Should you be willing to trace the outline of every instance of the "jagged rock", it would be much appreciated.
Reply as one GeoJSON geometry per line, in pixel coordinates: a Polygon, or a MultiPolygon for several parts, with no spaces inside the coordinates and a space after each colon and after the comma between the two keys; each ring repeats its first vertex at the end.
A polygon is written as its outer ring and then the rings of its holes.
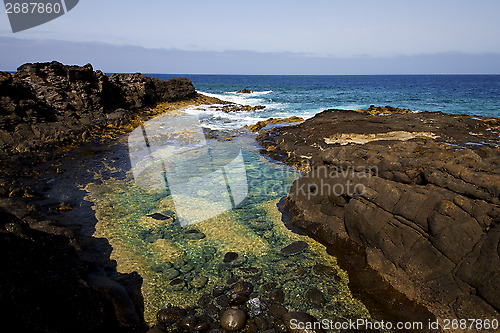
{"type": "Polygon", "coordinates": [[[83,66],[67,66],[55,61],[48,63],[30,63],[20,66],[15,74],[0,72],[0,155],[10,155],[14,153],[29,151],[71,139],[85,137],[85,130],[92,126],[104,126],[108,124],[123,124],[138,109],[153,105],[159,102],[174,101],[191,98],[197,95],[194,87],[190,81],[184,78],[178,78],[164,81],[138,74],[114,74],[108,77],[100,71],[94,71],[90,64],[83,66]]]}
{"type": "Polygon", "coordinates": [[[237,93],[244,94],[254,93],[253,92],[253,91],[249,89],[246,88],[238,91],[237,92],[237,93]]]}
{"type": "Polygon", "coordinates": [[[294,116],[286,118],[271,118],[261,121],[260,121],[253,125],[247,126],[246,127],[252,132],[258,132],[269,124],[288,124],[293,123],[300,122],[304,121],[304,119],[300,117],[294,116]]]}
{"type": "MultiPolygon", "coordinates": [[[[442,318],[471,318],[479,315],[484,318],[498,317],[500,308],[500,258],[497,250],[500,231],[500,140],[494,119],[423,112],[419,113],[397,112],[382,116],[352,111],[328,110],[298,125],[262,131],[257,138],[269,156],[305,171],[305,176],[295,181],[283,205],[292,225],[306,231],[311,236],[329,245],[349,273],[355,275],[364,265],[376,271],[386,281],[409,298],[423,304],[436,316],[442,318]],[[351,253],[360,253],[359,263],[353,262],[351,253]],[[341,136],[352,141],[336,141],[341,136]],[[412,135],[386,135],[402,132],[412,135]],[[363,136],[363,141],[356,140],[356,136],[363,136]]],[[[329,274],[329,270],[322,267],[314,267],[314,274],[329,274]]]]}

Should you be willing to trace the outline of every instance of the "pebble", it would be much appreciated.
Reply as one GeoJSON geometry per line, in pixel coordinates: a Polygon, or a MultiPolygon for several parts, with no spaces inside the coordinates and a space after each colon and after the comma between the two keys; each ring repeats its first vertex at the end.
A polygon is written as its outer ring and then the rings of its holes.
{"type": "Polygon", "coordinates": [[[234,309],[227,309],[221,316],[220,323],[223,329],[227,330],[228,331],[236,331],[241,329],[244,327],[246,319],[246,313],[240,310],[234,309]]]}
{"type": "Polygon", "coordinates": [[[179,268],[180,272],[183,273],[187,273],[193,270],[194,268],[191,264],[187,264],[179,268]]]}
{"type": "Polygon", "coordinates": [[[224,255],[223,262],[225,263],[229,263],[237,259],[239,255],[237,253],[233,252],[228,252],[224,255]]]}
{"type": "Polygon", "coordinates": [[[197,322],[195,317],[191,315],[187,315],[187,316],[182,317],[178,323],[179,327],[189,330],[191,330],[195,327],[197,322]]]}
{"type": "Polygon", "coordinates": [[[259,276],[263,273],[262,272],[259,268],[255,267],[240,267],[236,269],[235,268],[234,273],[235,275],[243,277],[254,277],[259,276]]]}
{"type": "Polygon", "coordinates": [[[298,254],[302,252],[308,248],[308,244],[306,242],[302,241],[296,241],[285,247],[280,250],[281,254],[286,255],[284,256],[289,256],[298,254]]]}
{"type": "Polygon", "coordinates": [[[204,276],[197,276],[190,282],[191,287],[199,289],[204,287],[208,281],[208,278],[204,276]]]}
{"type": "Polygon", "coordinates": [[[326,302],[326,300],[323,294],[319,289],[315,288],[310,288],[304,295],[307,300],[313,307],[318,308],[322,307],[326,302]]]}
{"type": "Polygon", "coordinates": [[[281,319],[288,311],[287,310],[285,307],[279,304],[273,304],[269,306],[269,311],[270,313],[273,317],[281,319]]]}
{"type": "Polygon", "coordinates": [[[280,303],[283,303],[285,299],[285,296],[283,290],[280,288],[276,288],[270,292],[269,297],[270,300],[280,303]]]}
{"type": "Polygon", "coordinates": [[[247,295],[251,294],[253,290],[253,285],[250,283],[245,281],[241,281],[236,283],[231,286],[231,290],[233,293],[237,293],[239,292],[244,294],[247,295]]]}
{"type": "Polygon", "coordinates": [[[272,229],[273,226],[272,226],[271,222],[270,222],[263,220],[252,220],[248,222],[251,226],[252,227],[258,230],[268,230],[272,229]]]}
{"type": "Polygon", "coordinates": [[[185,231],[184,230],[183,234],[186,239],[193,240],[198,240],[202,239],[206,237],[206,235],[200,231],[196,229],[190,229],[185,231]]]}
{"type": "Polygon", "coordinates": [[[166,220],[171,219],[171,217],[158,213],[152,213],[154,214],[149,214],[145,216],[150,217],[156,220],[166,220]]]}
{"type": "Polygon", "coordinates": [[[174,307],[170,306],[157,312],[157,319],[159,323],[166,324],[173,323],[180,319],[182,317],[186,315],[186,311],[183,309],[179,307],[174,307]]]}
{"type": "Polygon", "coordinates": [[[183,289],[185,285],[185,281],[179,278],[172,280],[169,284],[173,290],[178,291],[183,289]]]}
{"type": "Polygon", "coordinates": [[[239,305],[244,304],[247,300],[247,295],[241,292],[236,292],[238,293],[234,293],[230,294],[229,299],[229,303],[232,305],[239,305]]]}
{"type": "Polygon", "coordinates": [[[336,276],[337,276],[337,272],[336,271],[333,267],[321,264],[316,264],[313,268],[313,272],[317,275],[336,276]]]}
{"type": "Polygon", "coordinates": [[[174,268],[170,268],[163,271],[163,275],[166,279],[170,280],[174,279],[180,275],[179,271],[178,271],[174,268]]]}

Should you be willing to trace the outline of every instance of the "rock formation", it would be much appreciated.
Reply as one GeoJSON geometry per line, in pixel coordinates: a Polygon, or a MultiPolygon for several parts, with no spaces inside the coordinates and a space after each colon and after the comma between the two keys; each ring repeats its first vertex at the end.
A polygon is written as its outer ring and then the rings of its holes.
{"type": "Polygon", "coordinates": [[[367,112],[328,110],[298,125],[271,129],[260,133],[257,138],[267,155],[303,170],[307,174],[294,183],[283,206],[291,224],[304,230],[330,247],[355,277],[356,267],[360,262],[375,271],[395,288],[410,298],[424,305],[439,318],[498,318],[500,313],[500,161],[500,144],[498,119],[425,112],[421,113],[397,112],[382,116],[367,112]],[[352,253],[359,253],[358,259],[353,259],[352,253]]]}
{"type": "Polygon", "coordinates": [[[123,122],[136,110],[160,102],[181,100],[196,96],[195,89],[190,80],[179,78],[164,81],[138,74],[114,74],[108,77],[100,71],[94,71],[90,64],[83,66],[66,66],[58,62],[26,64],[19,67],[15,74],[0,72],[0,156],[33,150],[43,146],[54,144],[83,135],[86,129],[93,126],[101,126],[123,122]]]}

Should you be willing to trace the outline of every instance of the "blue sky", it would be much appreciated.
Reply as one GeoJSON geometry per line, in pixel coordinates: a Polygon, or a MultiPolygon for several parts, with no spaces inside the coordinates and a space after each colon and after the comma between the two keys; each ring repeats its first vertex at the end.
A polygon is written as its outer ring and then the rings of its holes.
{"type": "Polygon", "coordinates": [[[12,34],[6,13],[0,13],[0,70],[12,70],[24,61],[43,61],[54,59],[73,63],[92,62],[105,71],[128,72],[143,70],[140,58],[151,58],[151,53],[163,52],[164,56],[154,56],[156,63],[147,64],[148,71],[181,73],[232,73],[238,69],[223,65],[234,60],[234,51],[241,51],[239,56],[246,61],[258,52],[259,58],[284,64],[290,63],[276,72],[265,66],[243,67],[239,73],[275,74],[321,72],[318,68],[311,72],[310,62],[317,58],[321,64],[330,60],[337,64],[341,58],[345,67],[334,66],[325,70],[325,74],[358,74],[359,64],[372,63],[374,68],[363,68],[365,74],[440,72],[430,55],[442,62],[443,56],[449,57],[445,63],[456,63],[455,67],[443,68],[443,72],[455,72],[460,73],[483,72],[499,73],[500,36],[500,0],[466,1],[462,0],[380,1],[357,0],[353,1],[322,0],[302,1],[285,0],[249,1],[189,1],[151,0],[147,1],[115,0],[82,0],[73,10],[56,20],[23,32],[12,34]],[[139,57],[116,62],[122,51],[134,49],[139,57]],[[171,55],[176,52],[186,52],[193,63],[171,55]],[[466,55],[471,62],[482,61],[481,66],[462,62],[466,55]],[[425,59],[429,67],[412,65],[412,60],[421,63],[425,59]],[[207,61],[206,68],[200,68],[200,62],[207,61]],[[166,61],[175,59],[176,63],[167,65],[166,61]],[[78,54],[71,53],[76,46],[79,50],[78,54]],[[398,65],[390,67],[391,58],[398,65]],[[94,54],[97,47],[102,54],[94,54]]]}

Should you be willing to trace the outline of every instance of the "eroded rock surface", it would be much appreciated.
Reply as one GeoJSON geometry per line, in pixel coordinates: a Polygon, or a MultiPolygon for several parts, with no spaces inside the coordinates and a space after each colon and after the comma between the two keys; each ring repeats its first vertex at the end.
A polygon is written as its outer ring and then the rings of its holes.
{"type": "Polygon", "coordinates": [[[50,63],[30,63],[20,66],[15,74],[0,71],[0,156],[29,151],[50,144],[58,143],[71,138],[84,135],[86,128],[120,123],[126,120],[134,111],[160,102],[181,100],[197,96],[195,89],[189,79],[179,78],[164,81],[138,74],[115,74],[107,76],[100,71],[94,71],[90,64],[83,66],[66,66],[55,61],[50,63]]]}
{"type": "Polygon", "coordinates": [[[362,249],[363,261],[399,291],[423,304],[439,318],[498,318],[500,307],[500,168],[500,146],[498,120],[438,113],[421,113],[397,112],[383,116],[351,111],[328,110],[299,125],[273,129],[259,133],[258,139],[268,155],[305,171],[306,175],[294,183],[286,199],[284,206],[292,225],[299,227],[334,248],[341,261],[347,247],[362,249]],[[386,133],[405,133],[402,137],[386,133]]]}

